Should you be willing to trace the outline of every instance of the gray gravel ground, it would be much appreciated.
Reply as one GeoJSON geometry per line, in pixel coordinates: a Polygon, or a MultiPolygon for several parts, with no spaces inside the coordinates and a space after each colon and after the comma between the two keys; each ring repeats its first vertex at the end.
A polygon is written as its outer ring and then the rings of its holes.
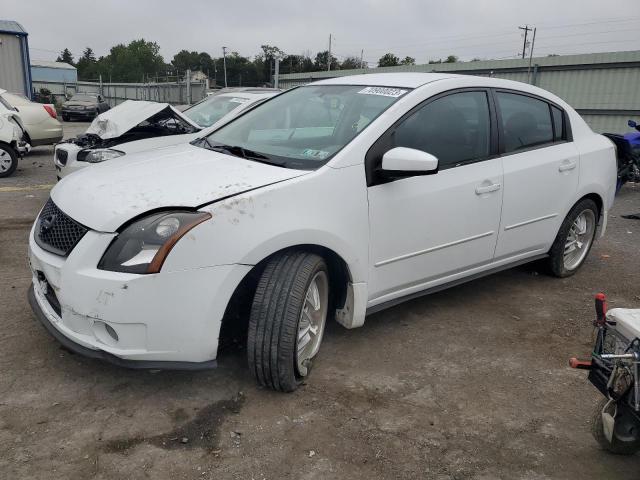
{"type": "MultiPolygon", "coordinates": [[[[25,297],[30,280],[26,259],[28,229],[55,180],[51,147],[39,147],[23,161],[14,177],[0,180],[0,470],[1,479],[171,478],[176,479],[343,479],[404,478],[465,479],[639,479],[640,457],[615,457],[599,450],[589,432],[590,411],[599,397],[582,372],[567,368],[569,356],[589,354],[591,343],[594,292],[606,291],[612,306],[640,307],[640,221],[621,219],[619,214],[640,212],[640,186],[628,185],[617,198],[607,235],[594,248],[584,268],[573,278],[558,280],[538,272],[538,265],[523,266],[369,316],[364,327],[351,332],[331,324],[309,383],[291,395],[278,394],[257,388],[249,375],[241,348],[223,353],[217,370],[196,373],[129,371],[66,353],[33,319],[25,297]]],[[[66,123],[66,135],[81,133],[87,123],[66,123]]]]}

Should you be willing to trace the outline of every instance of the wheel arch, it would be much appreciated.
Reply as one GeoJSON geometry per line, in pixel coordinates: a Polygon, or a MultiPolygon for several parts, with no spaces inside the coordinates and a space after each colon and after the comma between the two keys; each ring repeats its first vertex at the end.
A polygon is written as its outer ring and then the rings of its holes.
{"type": "Polygon", "coordinates": [[[245,343],[251,305],[257,284],[261,274],[268,262],[275,257],[287,251],[298,250],[316,254],[322,257],[327,264],[329,271],[330,293],[330,313],[344,307],[347,302],[349,286],[353,279],[349,266],[343,257],[334,250],[319,244],[304,243],[288,246],[280,249],[269,254],[257,263],[253,267],[243,278],[236,287],[228,302],[221,322],[218,346],[219,350],[235,343],[245,343]]]}

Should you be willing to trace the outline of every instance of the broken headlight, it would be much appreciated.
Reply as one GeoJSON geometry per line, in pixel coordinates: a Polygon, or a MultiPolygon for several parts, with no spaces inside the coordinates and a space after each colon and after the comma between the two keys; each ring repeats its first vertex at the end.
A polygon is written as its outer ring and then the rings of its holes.
{"type": "Polygon", "coordinates": [[[78,153],[77,160],[86,162],[91,163],[98,163],[115,158],[125,155],[125,153],[121,151],[112,149],[96,149],[92,150],[83,150],[78,153]]]}
{"type": "Polygon", "coordinates": [[[127,226],[110,244],[98,265],[98,269],[127,273],[143,274],[148,273],[158,273],[168,254],[180,238],[197,225],[211,218],[211,214],[204,212],[173,211],[156,213],[135,221],[127,226]]]}

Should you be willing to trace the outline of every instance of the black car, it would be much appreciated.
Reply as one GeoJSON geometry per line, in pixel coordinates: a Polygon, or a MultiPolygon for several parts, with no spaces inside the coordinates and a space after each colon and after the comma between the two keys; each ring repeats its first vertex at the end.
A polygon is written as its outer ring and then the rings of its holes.
{"type": "Polygon", "coordinates": [[[101,113],[107,111],[110,107],[102,95],[98,94],[84,93],[77,93],[70,99],[63,103],[62,108],[62,117],[64,121],[68,121],[72,118],[92,119],[101,113]]]}

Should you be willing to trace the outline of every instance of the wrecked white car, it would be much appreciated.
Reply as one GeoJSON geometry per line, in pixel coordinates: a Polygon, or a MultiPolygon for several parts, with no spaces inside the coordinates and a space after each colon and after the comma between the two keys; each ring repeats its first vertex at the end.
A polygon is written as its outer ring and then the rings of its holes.
{"type": "Polygon", "coordinates": [[[19,158],[30,150],[30,146],[25,139],[25,130],[21,120],[18,114],[4,108],[0,107],[0,178],[7,177],[14,173],[17,167],[19,158]]]}
{"type": "Polygon", "coordinates": [[[58,180],[75,171],[93,164],[130,154],[151,149],[189,142],[201,135],[207,134],[249,108],[264,100],[277,94],[280,90],[267,90],[262,89],[254,91],[249,90],[223,93],[208,97],[182,112],[167,103],[128,100],[95,118],[85,133],[77,137],[58,144],[55,149],[54,158],[58,180]]]}

